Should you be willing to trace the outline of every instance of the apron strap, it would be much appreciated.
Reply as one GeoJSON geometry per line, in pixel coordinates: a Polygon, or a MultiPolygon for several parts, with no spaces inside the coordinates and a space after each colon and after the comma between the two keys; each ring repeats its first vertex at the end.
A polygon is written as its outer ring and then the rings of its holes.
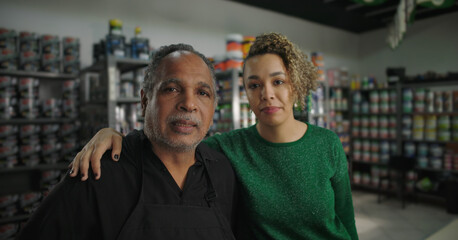
{"type": "Polygon", "coordinates": [[[214,210],[216,216],[221,226],[222,226],[225,239],[235,240],[231,230],[232,229],[227,218],[224,217],[224,215],[220,209],[216,204],[216,199],[218,196],[216,191],[212,183],[212,179],[208,166],[207,159],[204,159],[200,153],[199,151],[198,153],[202,159],[205,170],[205,174],[207,179],[207,191],[205,194],[205,198],[210,208],[214,210]]]}

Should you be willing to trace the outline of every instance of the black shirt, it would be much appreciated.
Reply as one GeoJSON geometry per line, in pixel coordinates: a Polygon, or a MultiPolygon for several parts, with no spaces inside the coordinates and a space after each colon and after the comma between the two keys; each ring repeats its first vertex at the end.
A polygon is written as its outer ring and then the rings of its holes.
{"type": "Polygon", "coordinates": [[[138,203],[142,187],[142,176],[146,179],[143,194],[144,198],[148,203],[174,205],[206,206],[205,194],[208,188],[203,164],[205,160],[207,168],[213,176],[218,176],[212,182],[217,193],[216,204],[226,218],[233,226],[236,201],[236,182],[234,173],[228,160],[225,156],[202,143],[198,145],[196,153],[196,163],[189,168],[183,191],[178,186],[163,164],[153,152],[150,143],[142,131],[134,131],[124,138],[120,160],[116,162],[111,161],[111,152],[105,153],[101,161],[102,175],[101,180],[95,180],[91,170],[88,181],[81,182],[79,177],[71,178],[67,175],[44,200],[22,231],[18,239],[116,239],[123,226],[138,203]],[[147,140],[148,144],[139,144],[147,140]]]}

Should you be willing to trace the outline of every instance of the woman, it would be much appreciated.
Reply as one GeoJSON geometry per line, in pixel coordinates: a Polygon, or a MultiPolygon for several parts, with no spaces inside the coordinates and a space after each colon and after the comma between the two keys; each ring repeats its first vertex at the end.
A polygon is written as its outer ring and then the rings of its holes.
{"type": "MultiPolygon", "coordinates": [[[[336,134],[329,130],[295,120],[293,113],[293,104],[298,101],[303,107],[305,98],[316,85],[317,74],[312,64],[306,60],[306,56],[291,42],[283,35],[275,33],[259,35],[252,46],[244,63],[243,81],[251,108],[258,120],[257,124],[248,128],[236,130],[211,137],[205,140],[209,146],[222,152],[230,159],[241,185],[240,193],[245,223],[241,223],[240,236],[247,239],[357,239],[351,193],[347,169],[347,161],[341,144],[336,134]]],[[[84,174],[83,180],[87,178],[87,172],[90,154],[94,153],[91,160],[95,175],[100,178],[99,158],[113,143],[113,158],[119,155],[122,137],[115,130],[105,129],[94,137],[76,157],[72,177],[80,170],[84,174]]]]}

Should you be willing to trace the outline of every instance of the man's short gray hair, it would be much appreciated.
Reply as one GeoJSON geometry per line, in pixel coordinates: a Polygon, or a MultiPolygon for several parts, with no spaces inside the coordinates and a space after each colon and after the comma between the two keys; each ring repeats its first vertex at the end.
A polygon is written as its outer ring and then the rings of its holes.
{"type": "Polygon", "coordinates": [[[194,54],[201,58],[205,63],[208,67],[212,78],[214,94],[215,104],[216,107],[217,100],[216,81],[213,64],[202,54],[194,49],[191,45],[185,44],[179,43],[181,44],[173,44],[160,47],[158,51],[153,54],[152,60],[148,66],[145,72],[145,76],[143,84],[143,90],[147,96],[151,96],[152,91],[159,81],[156,77],[156,71],[162,60],[164,58],[171,53],[175,52],[179,52],[186,51],[194,54]]]}

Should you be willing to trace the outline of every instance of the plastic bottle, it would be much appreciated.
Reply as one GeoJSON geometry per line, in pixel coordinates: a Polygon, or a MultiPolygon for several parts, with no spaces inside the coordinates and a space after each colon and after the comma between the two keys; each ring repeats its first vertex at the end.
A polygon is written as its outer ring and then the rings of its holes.
{"type": "Polygon", "coordinates": [[[135,30],[135,34],[134,38],[131,39],[131,48],[132,58],[146,60],[150,59],[149,58],[149,39],[141,37],[141,27],[136,27],[135,30]]]}

